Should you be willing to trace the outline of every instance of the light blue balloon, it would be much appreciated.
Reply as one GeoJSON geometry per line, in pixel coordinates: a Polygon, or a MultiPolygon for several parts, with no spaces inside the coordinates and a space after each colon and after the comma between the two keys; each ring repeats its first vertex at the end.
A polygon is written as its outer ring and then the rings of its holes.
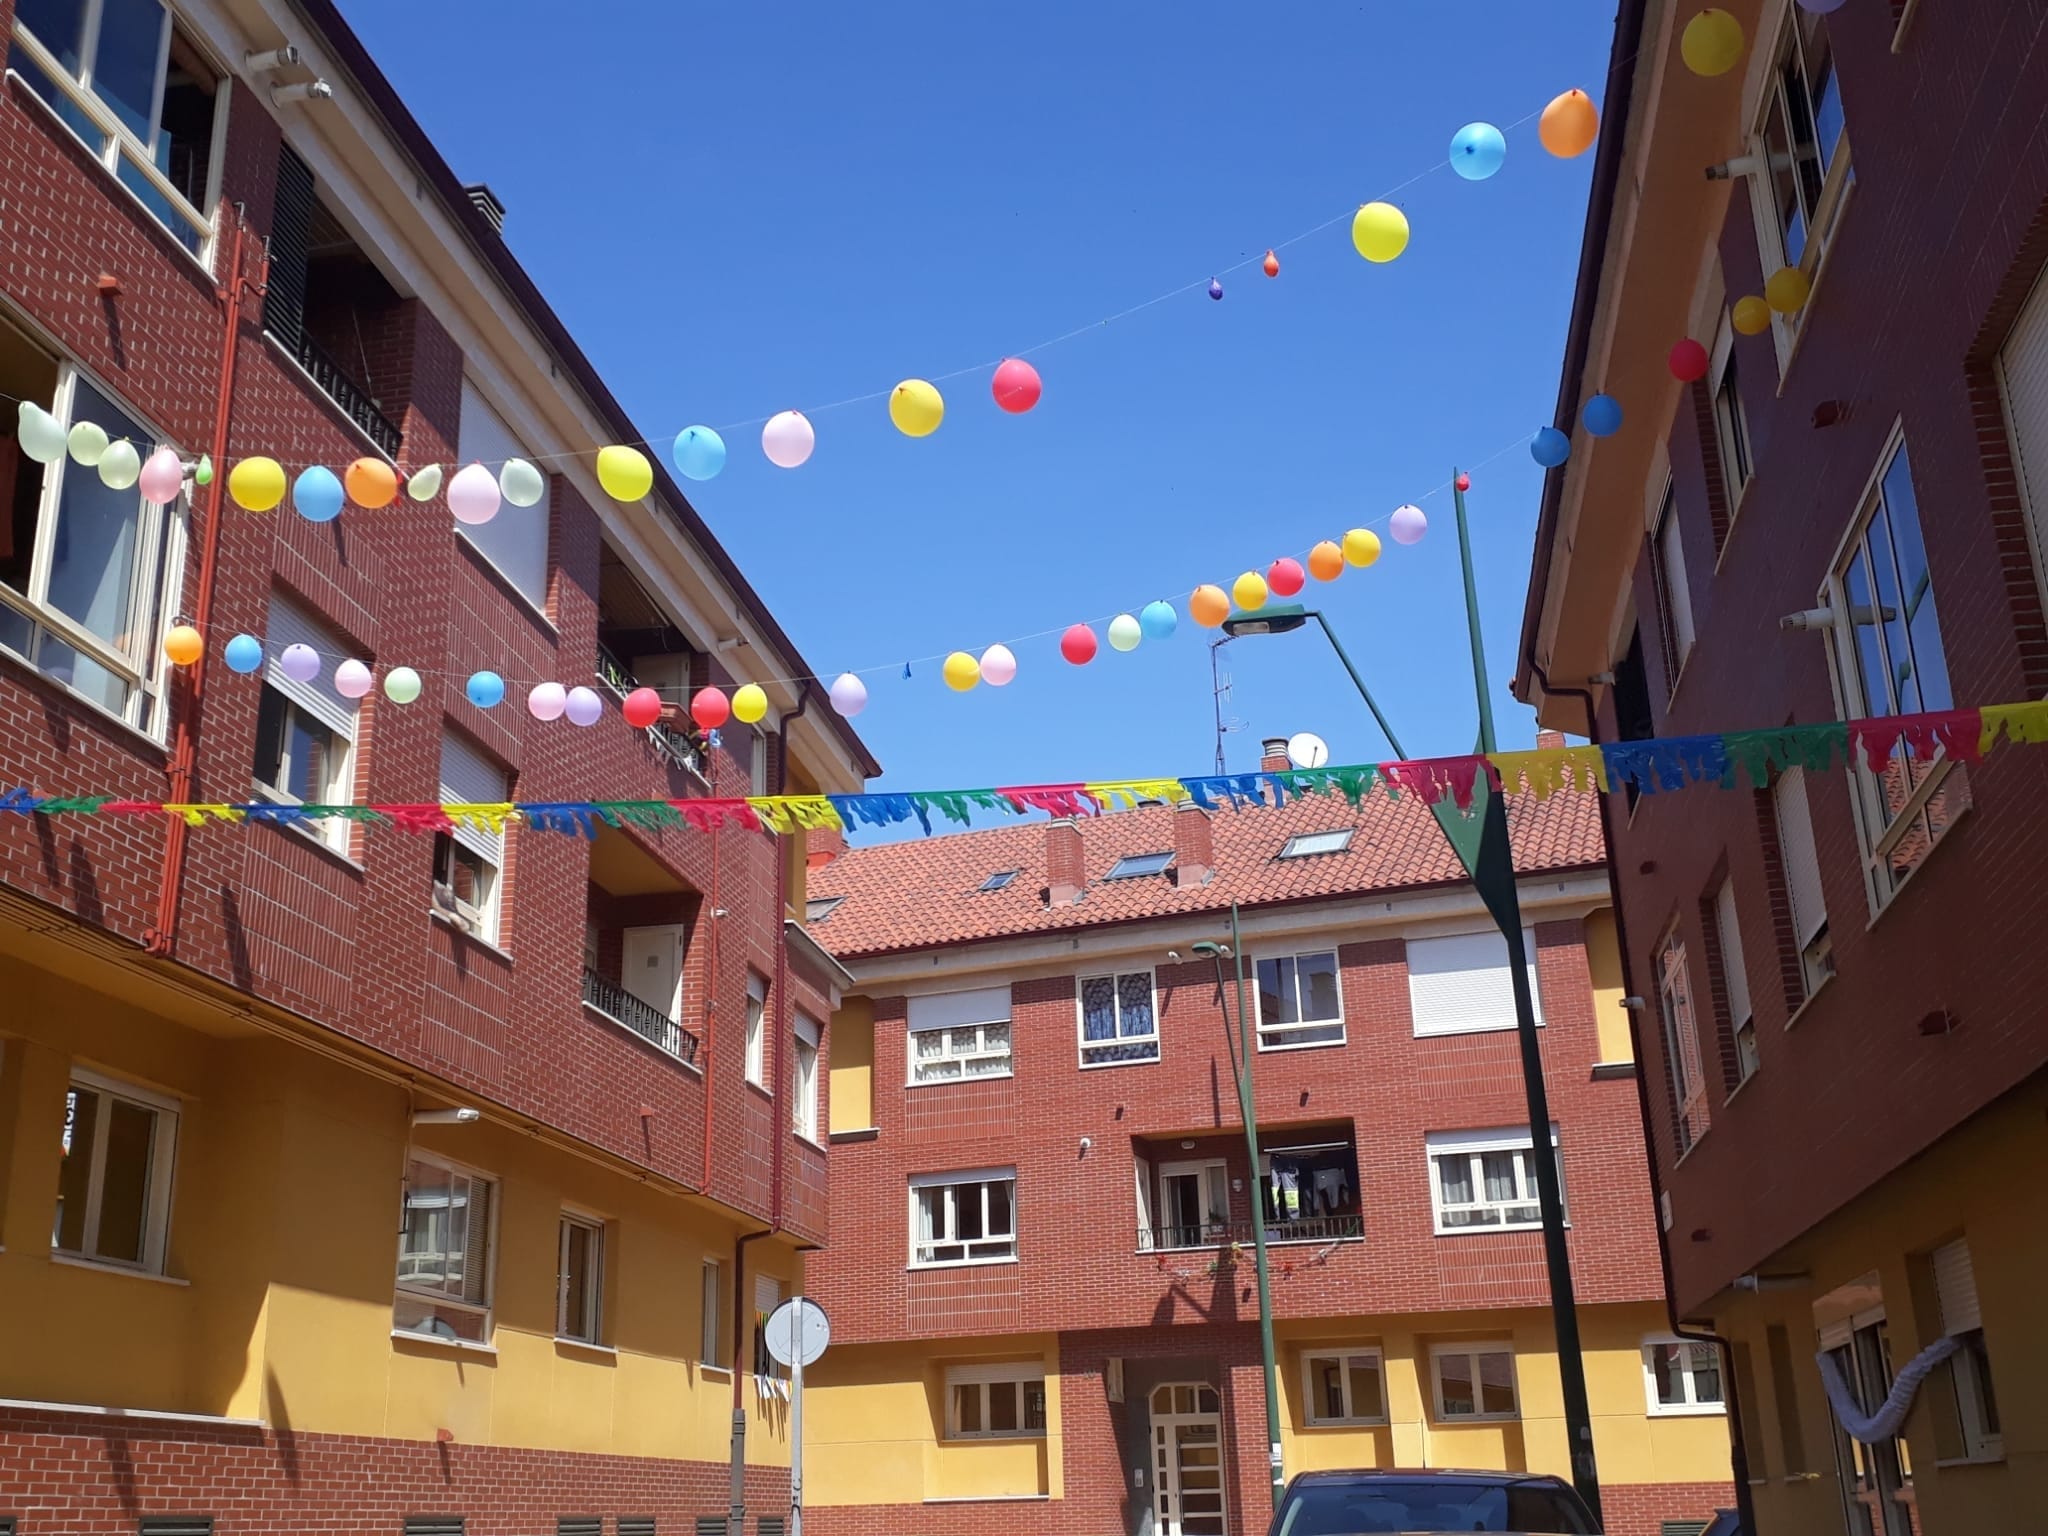
{"type": "Polygon", "coordinates": [[[466,694],[471,703],[479,708],[486,709],[494,707],[505,698],[506,686],[503,679],[493,671],[483,670],[472,674],[466,684],[466,694]]]}
{"type": "Polygon", "coordinates": [[[1463,178],[1473,182],[1488,179],[1501,169],[1507,150],[1504,137],[1499,129],[1488,123],[1474,122],[1460,129],[1453,137],[1450,148],[1450,161],[1454,170],[1463,178]]]}
{"type": "Polygon", "coordinates": [[[694,481],[707,481],[719,474],[726,462],[726,446],[717,431],[701,425],[692,425],[679,433],[673,444],[672,457],[679,473],[694,481]]]}
{"type": "Polygon", "coordinates": [[[264,664],[264,652],[261,642],[249,634],[243,633],[234,636],[224,648],[223,659],[231,671],[240,674],[251,674],[264,664]]]}
{"type": "Polygon", "coordinates": [[[333,520],[341,512],[344,500],[344,490],[341,480],[324,466],[315,465],[303,471],[293,485],[293,504],[296,511],[310,522],[323,523],[333,520]]]}
{"type": "Polygon", "coordinates": [[[1582,420],[1590,435],[1603,438],[1613,435],[1620,430],[1623,422],[1623,411],[1619,402],[1612,396],[1602,393],[1589,398],[1582,409],[1582,420]]]}
{"type": "Polygon", "coordinates": [[[1536,463],[1546,468],[1553,468],[1563,464],[1567,460],[1570,450],[1570,438],[1556,427],[1546,426],[1538,431],[1531,440],[1530,451],[1536,463]]]}
{"type": "Polygon", "coordinates": [[[1156,600],[1144,606],[1138,617],[1141,630],[1146,639],[1163,640],[1173,635],[1177,627],[1177,613],[1172,605],[1162,600],[1156,600]]]}

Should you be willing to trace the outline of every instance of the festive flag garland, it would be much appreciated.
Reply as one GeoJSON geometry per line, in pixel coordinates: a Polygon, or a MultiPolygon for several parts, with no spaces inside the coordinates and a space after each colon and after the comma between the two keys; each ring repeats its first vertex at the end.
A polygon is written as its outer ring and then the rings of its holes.
{"type": "Polygon", "coordinates": [[[1559,793],[1604,792],[1624,785],[1650,795],[1700,787],[1763,789],[1786,768],[1822,771],[1856,762],[1875,770],[1900,755],[1922,760],[1978,761],[2001,742],[2048,745],[2048,700],[2034,702],[1726,733],[1345,766],[1190,777],[1129,779],[928,791],[558,802],[311,804],[154,802],[101,795],[43,796],[21,787],[0,794],[0,813],[44,816],[177,816],[192,826],[257,822],[276,826],[340,818],[417,833],[453,831],[459,826],[501,834],[509,823],[592,840],[599,826],[655,828],[684,825],[703,832],[728,827],[787,836],[812,828],[855,830],[916,823],[930,836],[934,818],[970,827],[978,810],[1003,815],[1091,816],[1152,802],[1191,802],[1204,809],[1280,806],[1301,795],[1339,794],[1355,808],[1374,790],[1470,809],[1480,788],[1546,800],[1559,793]]]}

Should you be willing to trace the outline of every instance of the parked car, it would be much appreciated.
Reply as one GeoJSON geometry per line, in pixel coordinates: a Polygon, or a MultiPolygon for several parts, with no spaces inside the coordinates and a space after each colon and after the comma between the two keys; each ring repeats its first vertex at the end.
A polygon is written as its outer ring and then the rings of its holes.
{"type": "Polygon", "coordinates": [[[1572,1486],[1554,1476],[1496,1472],[1423,1469],[1322,1471],[1299,1474],[1288,1483],[1267,1536],[1411,1536],[1415,1533],[1469,1532],[1510,1533],[1514,1536],[1597,1536],[1599,1527],[1572,1486]]]}

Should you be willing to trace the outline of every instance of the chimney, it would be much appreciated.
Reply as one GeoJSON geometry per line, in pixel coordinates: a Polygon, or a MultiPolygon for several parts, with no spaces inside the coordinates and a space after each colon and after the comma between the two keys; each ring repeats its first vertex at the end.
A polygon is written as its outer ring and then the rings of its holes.
{"type": "Polygon", "coordinates": [[[1262,740],[1262,754],[1260,768],[1263,772],[1286,772],[1293,767],[1287,753],[1287,738],[1273,737],[1262,740]]]}
{"type": "Polygon", "coordinates": [[[1055,907],[1078,904],[1086,887],[1083,844],[1077,823],[1071,817],[1050,821],[1047,828],[1047,856],[1048,904],[1055,907]]]}
{"type": "Polygon", "coordinates": [[[1539,730],[1536,737],[1536,746],[1538,750],[1554,750],[1563,749],[1566,745],[1566,739],[1563,733],[1555,730],[1539,730]]]}
{"type": "Polygon", "coordinates": [[[836,827],[812,827],[806,831],[806,861],[808,870],[816,870],[827,866],[845,851],[846,845],[843,829],[836,827]]]}
{"type": "Polygon", "coordinates": [[[1176,806],[1174,817],[1175,860],[1173,867],[1175,884],[1182,889],[1207,883],[1215,867],[1213,836],[1209,813],[1190,799],[1176,806]]]}
{"type": "Polygon", "coordinates": [[[506,211],[505,207],[486,184],[480,182],[465,186],[464,190],[471,203],[490,225],[494,232],[502,236],[506,211]]]}

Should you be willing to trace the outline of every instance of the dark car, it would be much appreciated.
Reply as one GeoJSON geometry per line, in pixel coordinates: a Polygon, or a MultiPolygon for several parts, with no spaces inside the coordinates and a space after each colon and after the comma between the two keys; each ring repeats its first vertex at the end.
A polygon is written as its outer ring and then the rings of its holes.
{"type": "Polygon", "coordinates": [[[1474,1532],[1511,1533],[1515,1536],[1596,1536],[1600,1529],[1572,1486],[1554,1476],[1482,1471],[1423,1470],[1326,1471],[1303,1473],[1289,1481],[1269,1529],[1269,1536],[1410,1536],[1414,1533],[1474,1532]]]}

